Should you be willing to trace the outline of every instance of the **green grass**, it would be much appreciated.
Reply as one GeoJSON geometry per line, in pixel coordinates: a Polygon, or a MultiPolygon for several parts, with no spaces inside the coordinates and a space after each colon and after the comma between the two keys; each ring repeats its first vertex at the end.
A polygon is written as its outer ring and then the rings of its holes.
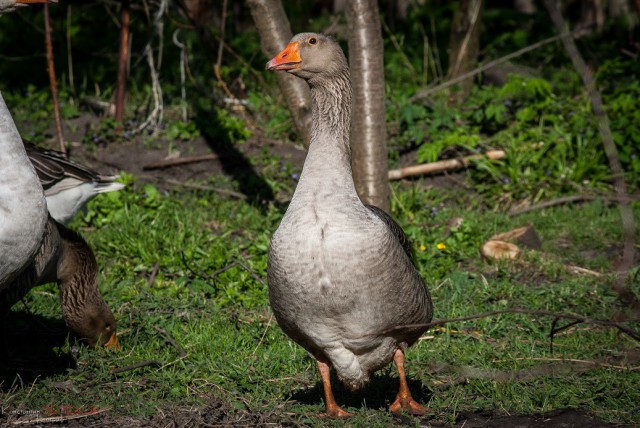
{"type": "MultiPolygon", "coordinates": [[[[74,222],[93,247],[101,267],[101,291],[117,317],[122,352],[114,352],[77,346],[60,323],[60,310],[54,285],[33,290],[25,301],[32,314],[19,320],[18,329],[43,328],[44,323],[55,323],[59,338],[43,350],[56,364],[32,361],[36,369],[21,370],[18,377],[5,374],[0,404],[8,411],[90,406],[109,409],[111,416],[149,417],[175,404],[201,405],[209,394],[224,400],[233,409],[269,414],[271,419],[310,426],[341,426],[345,423],[315,417],[324,408],[315,364],[305,352],[286,337],[271,318],[264,281],[268,240],[282,217],[282,208],[221,198],[217,193],[176,191],[164,196],[150,185],[134,190],[131,186],[122,192],[97,198],[85,219],[74,222]],[[115,374],[110,371],[145,361],[159,363],[115,374]],[[187,354],[182,359],[177,348],[166,341],[165,330],[187,354]],[[149,278],[157,262],[158,275],[150,286],[149,278]],[[212,277],[213,273],[236,262],[240,264],[212,277]]],[[[577,314],[608,320],[622,308],[612,290],[610,276],[597,277],[572,275],[565,267],[566,262],[608,273],[614,268],[608,257],[583,257],[586,250],[602,251],[621,242],[617,210],[597,202],[544,210],[514,218],[479,207],[454,192],[396,185],[394,189],[394,215],[413,238],[419,267],[433,294],[436,318],[450,318],[512,307],[520,307],[577,314]],[[479,245],[492,234],[529,223],[534,225],[542,237],[545,255],[531,253],[514,263],[484,263],[479,256],[479,245]],[[449,236],[447,221],[458,216],[464,219],[458,231],[449,236]],[[445,250],[435,248],[440,241],[448,243],[445,250]]],[[[616,357],[637,349],[639,344],[609,328],[580,324],[556,335],[551,353],[548,339],[552,318],[523,315],[502,315],[434,328],[408,352],[407,368],[413,393],[431,409],[427,420],[453,423],[460,412],[483,411],[533,414],[561,408],[584,408],[610,422],[638,423],[640,370],[578,365],[568,369],[538,373],[541,366],[560,367],[559,359],[589,360],[611,357],[610,365],[634,366],[616,357]],[[506,381],[504,375],[531,370],[530,375],[506,381]],[[455,381],[461,373],[469,378],[466,382],[455,381]]],[[[349,426],[389,426],[406,423],[386,411],[398,388],[395,370],[390,367],[378,373],[369,388],[352,394],[334,382],[337,400],[355,415],[349,426]]],[[[17,304],[11,319],[24,315],[25,306],[17,304]]],[[[640,292],[637,280],[631,287],[640,292]]]]}

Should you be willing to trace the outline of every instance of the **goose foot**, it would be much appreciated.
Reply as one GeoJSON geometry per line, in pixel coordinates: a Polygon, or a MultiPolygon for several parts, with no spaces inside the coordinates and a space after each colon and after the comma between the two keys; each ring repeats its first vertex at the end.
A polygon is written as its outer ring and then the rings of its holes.
{"type": "Polygon", "coordinates": [[[323,385],[325,400],[325,412],[320,414],[321,417],[342,418],[347,418],[354,415],[343,410],[336,402],[332,392],[330,381],[330,367],[329,363],[319,360],[317,360],[318,367],[320,372],[323,385]]]}
{"type": "Polygon", "coordinates": [[[397,366],[400,383],[400,387],[395,400],[390,407],[390,410],[395,413],[409,412],[414,415],[423,415],[427,413],[428,409],[415,401],[410,392],[406,378],[404,367],[404,352],[400,349],[396,349],[394,356],[394,362],[397,366]]]}

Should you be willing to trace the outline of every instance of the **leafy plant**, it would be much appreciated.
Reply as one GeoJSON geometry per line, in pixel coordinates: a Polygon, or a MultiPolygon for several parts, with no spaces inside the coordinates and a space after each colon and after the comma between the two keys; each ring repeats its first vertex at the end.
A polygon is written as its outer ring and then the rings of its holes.
{"type": "Polygon", "coordinates": [[[200,132],[197,126],[194,122],[174,121],[168,124],[165,130],[166,138],[170,140],[175,140],[177,139],[186,141],[190,141],[195,139],[200,136],[200,132]]]}

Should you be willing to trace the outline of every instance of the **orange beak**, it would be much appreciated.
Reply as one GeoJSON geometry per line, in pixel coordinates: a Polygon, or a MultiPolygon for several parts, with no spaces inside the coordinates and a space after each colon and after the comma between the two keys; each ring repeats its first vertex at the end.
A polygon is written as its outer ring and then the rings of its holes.
{"type": "Polygon", "coordinates": [[[107,348],[111,350],[121,350],[122,348],[117,339],[117,337],[115,333],[113,333],[110,338],[108,342],[104,345],[107,348]]]}
{"type": "Polygon", "coordinates": [[[299,42],[294,42],[287,45],[285,49],[278,54],[266,64],[266,70],[289,70],[299,68],[302,61],[298,50],[299,46],[299,42]]]}

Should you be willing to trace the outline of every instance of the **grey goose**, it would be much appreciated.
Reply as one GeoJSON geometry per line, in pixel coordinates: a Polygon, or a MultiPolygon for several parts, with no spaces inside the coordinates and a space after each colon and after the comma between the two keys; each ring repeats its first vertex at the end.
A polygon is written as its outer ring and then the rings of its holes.
{"type": "Polygon", "coordinates": [[[394,361],[399,372],[400,388],[390,409],[395,412],[425,413],[426,409],[411,397],[404,370],[404,351],[418,339],[432,318],[432,304],[430,294],[412,261],[410,247],[400,226],[382,209],[363,204],[356,192],[352,175],[350,150],[351,88],[348,63],[338,43],[331,38],[320,34],[302,33],[293,37],[287,47],[267,63],[266,69],[285,71],[306,81],[310,87],[312,102],[312,123],[311,142],[295,192],[278,228],[272,237],[268,255],[267,273],[270,303],[278,324],[286,334],[310,353],[317,361],[324,389],[326,414],[333,417],[350,416],[335,402],[330,383],[330,366],[335,369],[338,377],[349,389],[357,390],[369,382],[371,374],[394,361]]]}

